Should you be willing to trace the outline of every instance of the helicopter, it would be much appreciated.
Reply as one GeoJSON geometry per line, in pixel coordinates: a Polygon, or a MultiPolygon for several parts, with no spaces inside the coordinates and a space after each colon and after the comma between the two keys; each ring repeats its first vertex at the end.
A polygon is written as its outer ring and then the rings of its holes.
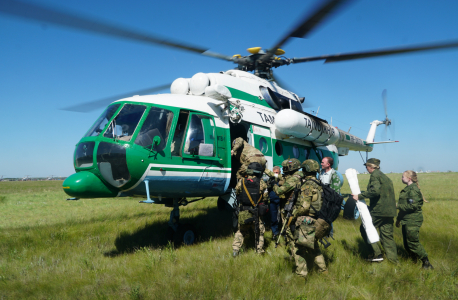
{"type": "Polygon", "coordinates": [[[34,4],[10,0],[1,2],[0,11],[7,14],[93,32],[180,49],[237,64],[235,69],[217,73],[198,73],[190,78],[178,78],[170,85],[158,86],[143,93],[150,93],[170,87],[171,94],[163,94],[127,97],[111,102],[86,103],[67,109],[79,111],[88,106],[108,106],[76,146],[74,156],[75,173],[63,181],[63,189],[72,199],[86,198],[137,196],[146,197],[145,203],[163,204],[173,208],[170,215],[169,228],[176,238],[192,244],[195,235],[192,227],[179,224],[179,208],[197,200],[186,200],[195,197],[218,197],[218,201],[233,203],[233,191],[236,181],[237,161],[230,156],[231,144],[235,138],[242,137],[265,154],[268,169],[280,164],[285,158],[294,157],[303,160],[311,158],[319,161],[326,156],[333,156],[337,170],[340,157],[348,155],[349,151],[371,152],[374,145],[382,142],[374,142],[375,130],[379,125],[390,126],[390,120],[374,121],[367,137],[363,139],[333,126],[326,120],[303,110],[305,99],[281,86],[277,77],[273,74],[273,69],[299,63],[316,61],[335,62],[420,51],[443,49],[458,47],[458,42],[341,54],[294,58],[286,58],[281,47],[292,38],[303,38],[341,6],[350,1],[329,1],[323,2],[270,48],[253,47],[248,49],[249,55],[228,56],[180,42],[164,40],[153,35],[146,35],[112,25],[62,12],[34,4]]]}

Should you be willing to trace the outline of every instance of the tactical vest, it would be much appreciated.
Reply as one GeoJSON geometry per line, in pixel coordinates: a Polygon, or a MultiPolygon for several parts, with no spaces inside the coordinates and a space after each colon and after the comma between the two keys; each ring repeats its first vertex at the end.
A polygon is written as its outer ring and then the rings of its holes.
{"type": "Polygon", "coordinates": [[[310,180],[306,180],[301,192],[305,192],[306,187],[311,187],[312,198],[311,203],[315,209],[311,208],[310,207],[309,215],[312,216],[316,216],[316,212],[319,212],[321,209],[323,201],[323,190],[321,186],[315,187],[310,183],[314,182],[310,180]]]}
{"type": "Polygon", "coordinates": [[[238,200],[241,206],[248,206],[253,207],[253,203],[256,206],[260,198],[260,178],[243,178],[241,193],[239,194],[239,198],[238,200]],[[246,190],[244,187],[245,184],[246,190]],[[248,197],[249,193],[250,197],[248,197]],[[250,199],[251,196],[251,201],[250,199]],[[248,190],[248,194],[247,193],[248,190]]]}

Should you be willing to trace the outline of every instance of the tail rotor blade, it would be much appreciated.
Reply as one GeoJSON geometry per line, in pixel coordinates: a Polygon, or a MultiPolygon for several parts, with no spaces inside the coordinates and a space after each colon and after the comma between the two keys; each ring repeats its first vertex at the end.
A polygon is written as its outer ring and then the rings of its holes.
{"type": "Polygon", "coordinates": [[[386,118],[388,118],[387,115],[387,91],[385,88],[382,92],[382,99],[384,107],[384,111],[385,111],[386,118]]]}

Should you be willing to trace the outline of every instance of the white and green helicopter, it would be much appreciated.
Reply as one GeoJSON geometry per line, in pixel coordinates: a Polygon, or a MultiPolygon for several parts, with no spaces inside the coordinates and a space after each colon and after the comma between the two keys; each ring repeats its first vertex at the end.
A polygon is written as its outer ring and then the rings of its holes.
{"type": "Polygon", "coordinates": [[[9,0],[1,2],[0,11],[7,14],[93,32],[180,49],[231,62],[238,64],[235,69],[217,73],[198,73],[190,78],[178,78],[171,84],[143,91],[147,94],[170,86],[170,93],[127,97],[113,102],[104,100],[68,108],[78,111],[109,105],[78,143],[74,155],[75,173],[63,182],[63,190],[74,199],[87,198],[136,196],[145,197],[144,203],[164,204],[173,208],[169,218],[170,231],[188,244],[194,241],[193,227],[179,225],[179,207],[198,200],[186,200],[192,197],[218,197],[219,204],[232,203],[236,180],[235,175],[240,163],[231,158],[231,141],[241,136],[265,155],[268,169],[288,158],[321,160],[325,156],[334,157],[334,168],[338,169],[339,157],[348,155],[349,151],[372,152],[374,144],[385,142],[374,142],[376,127],[383,124],[389,126],[391,122],[387,115],[384,121],[373,121],[367,137],[363,139],[330,125],[327,121],[304,111],[302,107],[304,99],[278,85],[271,69],[291,64],[322,60],[333,62],[420,51],[458,47],[458,42],[374,51],[299,58],[286,58],[280,48],[292,37],[304,37],[341,5],[349,1],[332,0],[323,2],[271,48],[264,50],[259,47],[247,49],[251,54],[247,56],[236,55],[228,56],[212,52],[205,49],[163,39],[33,4],[9,0]]]}

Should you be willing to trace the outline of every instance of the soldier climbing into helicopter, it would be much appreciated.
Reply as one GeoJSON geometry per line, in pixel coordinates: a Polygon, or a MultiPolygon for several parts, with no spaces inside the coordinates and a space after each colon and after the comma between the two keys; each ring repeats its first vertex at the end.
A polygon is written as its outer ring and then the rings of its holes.
{"type": "Polygon", "coordinates": [[[261,151],[250,145],[242,138],[238,137],[232,142],[231,156],[235,156],[235,157],[240,159],[241,166],[236,174],[238,180],[245,176],[249,164],[256,162],[260,164],[264,171],[266,164],[266,160],[263,153],[261,151]]]}

